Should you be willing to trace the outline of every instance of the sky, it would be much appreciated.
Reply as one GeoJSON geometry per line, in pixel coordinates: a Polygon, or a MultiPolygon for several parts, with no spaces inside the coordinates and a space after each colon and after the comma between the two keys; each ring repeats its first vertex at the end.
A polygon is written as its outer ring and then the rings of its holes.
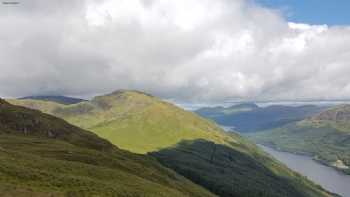
{"type": "Polygon", "coordinates": [[[330,26],[350,25],[350,11],[349,13],[350,5],[350,0],[257,0],[256,2],[261,5],[274,9],[280,10],[283,12],[283,16],[289,21],[297,23],[305,23],[317,25],[326,24],[330,26]]]}
{"type": "Polygon", "coordinates": [[[0,97],[19,97],[33,95],[67,95],[86,98],[111,92],[118,89],[135,89],[147,92],[166,99],[196,102],[238,100],[284,100],[327,99],[350,99],[350,27],[347,9],[350,5],[345,0],[329,1],[317,1],[269,0],[147,0],[66,0],[55,1],[38,0],[19,0],[17,4],[0,4],[0,97]]]}

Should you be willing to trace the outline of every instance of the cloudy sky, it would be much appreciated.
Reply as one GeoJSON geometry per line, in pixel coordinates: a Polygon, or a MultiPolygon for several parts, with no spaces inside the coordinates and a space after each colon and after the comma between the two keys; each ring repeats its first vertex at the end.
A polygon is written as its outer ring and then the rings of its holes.
{"type": "MultiPolygon", "coordinates": [[[[0,97],[15,97],[33,95],[66,95],[85,97],[107,93],[117,89],[138,89],[164,98],[185,101],[218,101],[240,99],[343,99],[350,98],[350,26],[340,17],[330,22],[317,21],[311,19],[326,17],[317,12],[292,10],[301,6],[273,2],[268,0],[255,1],[251,0],[63,0],[57,1],[37,0],[18,0],[19,4],[0,4],[0,97]]],[[[332,7],[327,16],[341,13],[345,5],[336,4],[339,9],[332,7]]]]}

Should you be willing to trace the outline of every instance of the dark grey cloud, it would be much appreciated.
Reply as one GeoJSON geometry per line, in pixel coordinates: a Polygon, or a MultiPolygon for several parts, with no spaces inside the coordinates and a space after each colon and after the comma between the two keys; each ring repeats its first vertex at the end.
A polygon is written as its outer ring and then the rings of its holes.
{"type": "Polygon", "coordinates": [[[207,101],[231,99],[285,99],[308,98],[350,98],[350,83],[348,79],[350,56],[350,28],[288,23],[278,11],[263,8],[244,0],[176,0],[117,0],[68,0],[55,1],[37,0],[27,0],[11,6],[0,5],[0,96],[11,97],[41,94],[58,94],[78,96],[89,96],[109,92],[119,88],[143,90],[167,98],[182,100],[207,101]]]}

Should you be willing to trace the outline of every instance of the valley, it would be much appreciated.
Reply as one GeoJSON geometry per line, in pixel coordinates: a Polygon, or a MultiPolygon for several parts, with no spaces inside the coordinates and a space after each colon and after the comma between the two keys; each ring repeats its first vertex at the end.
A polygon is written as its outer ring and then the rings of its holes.
{"type": "Polygon", "coordinates": [[[256,142],[262,144],[281,150],[299,154],[311,155],[316,160],[324,164],[335,168],[349,174],[350,127],[349,120],[350,108],[348,104],[344,104],[327,106],[278,106],[274,105],[265,107],[261,107],[251,104],[242,104],[224,108],[220,107],[212,108],[203,108],[195,111],[205,117],[211,118],[217,122],[223,124],[225,128],[233,129],[247,136],[256,142]],[[244,106],[244,110],[239,110],[244,106]]]}
{"type": "Polygon", "coordinates": [[[44,0],[3,0],[0,4],[0,197],[350,197],[350,11],[350,1],[243,0],[44,0]]]}
{"type": "Polygon", "coordinates": [[[246,196],[287,197],[302,196],[309,197],[332,196],[327,191],[284,166],[263,152],[257,146],[238,135],[233,133],[227,133],[214,123],[175,106],[158,98],[142,92],[122,90],[105,95],[96,97],[89,101],[66,105],[50,101],[25,99],[17,100],[8,100],[10,103],[36,109],[64,119],[72,124],[91,131],[122,149],[141,154],[147,158],[154,158],[164,166],[171,169],[214,194],[225,197],[236,196],[246,196]]]}
{"type": "Polygon", "coordinates": [[[271,106],[260,108],[251,104],[242,104],[224,108],[225,107],[202,108],[195,112],[225,125],[223,127],[229,130],[235,130],[257,143],[268,147],[262,146],[264,150],[271,154],[291,168],[310,178],[317,183],[334,192],[346,196],[349,194],[347,185],[349,177],[345,174],[350,174],[349,164],[350,140],[350,126],[349,122],[350,112],[350,105],[344,104],[321,106],[271,106]],[[244,110],[238,110],[245,106],[244,110]],[[261,119],[256,121],[255,119],[261,119]]]}
{"type": "Polygon", "coordinates": [[[349,164],[350,166],[350,157],[349,153],[350,147],[350,127],[348,123],[349,105],[339,105],[324,111],[316,115],[294,123],[281,127],[251,135],[251,138],[259,143],[265,144],[285,151],[301,154],[305,154],[313,156],[314,159],[327,165],[335,168],[345,173],[350,174],[349,164]]]}

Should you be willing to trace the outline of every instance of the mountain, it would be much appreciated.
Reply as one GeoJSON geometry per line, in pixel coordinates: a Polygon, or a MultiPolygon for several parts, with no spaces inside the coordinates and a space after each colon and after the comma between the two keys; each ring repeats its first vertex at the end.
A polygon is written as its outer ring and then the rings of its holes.
{"type": "Polygon", "coordinates": [[[350,174],[349,165],[350,167],[350,105],[341,105],[325,110],[318,114],[298,122],[294,123],[265,132],[250,136],[259,143],[261,143],[290,152],[312,155],[317,160],[350,174]]]}
{"type": "Polygon", "coordinates": [[[60,104],[64,104],[66,105],[79,103],[87,100],[77,98],[62,96],[29,96],[27,97],[23,97],[19,99],[28,100],[33,100],[50,101],[55,102],[60,104]]]}
{"type": "Polygon", "coordinates": [[[202,116],[213,120],[219,124],[224,126],[231,127],[235,128],[236,131],[244,133],[248,132],[252,132],[261,131],[285,125],[289,123],[301,120],[307,117],[318,113],[326,107],[315,106],[311,105],[297,106],[291,106],[275,105],[264,107],[259,107],[254,104],[245,105],[239,104],[241,105],[236,105],[226,108],[220,107],[208,108],[204,108],[194,111],[198,114],[202,116]]]}
{"type": "Polygon", "coordinates": [[[317,115],[312,117],[311,119],[314,121],[318,121],[320,122],[325,121],[341,123],[346,123],[350,121],[350,105],[348,104],[343,104],[345,105],[340,105],[338,106],[325,111],[323,111],[317,115]]]}
{"type": "Polygon", "coordinates": [[[197,110],[195,112],[205,117],[214,119],[217,117],[223,116],[226,115],[236,114],[240,112],[245,112],[254,110],[260,107],[253,103],[241,103],[243,104],[239,104],[231,106],[226,108],[221,106],[213,107],[204,107],[197,110]]]}
{"type": "Polygon", "coordinates": [[[1,99],[0,101],[0,196],[16,197],[21,196],[106,196],[157,196],[162,197],[175,196],[179,197],[186,196],[216,196],[201,187],[196,185],[173,171],[161,166],[156,160],[149,156],[135,154],[121,150],[107,141],[90,132],[69,124],[63,120],[34,110],[12,105],[1,99]]]}
{"type": "Polygon", "coordinates": [[[190,112],[185,111],[172,104],[165,102],[160,99],[138,91],[117,91],[110,94],[96,97],[90,101],[80,103],[72,105],[61,105],[50,102],[36,102],[32,100],[8,100],[15,104],[37,109],[42,111],[62,118],[75,125],[92,131],[100,136],[109,140],[120,148],[129,150],[138,153],[146,153],[168,147],[176,144],[183,140],[189,140],[202,138],[212,140],[219,143],[225,143],[231,139],[224,134],[218,126],[190,112]]]}
{"type": "MultiPolygon", "coordinates": [[[[186,111],[160,99],[142,92],[121,90],[107,95],[96,97],[92,100],[72,105],[60,105],[50,102],[33,105],[32,101],[28,103],[29,107],[42,107],[44,111],[63,118],[71,123],[89,130],[110,141],[119,147],[137,153],[146,154],[156,159],[163,165],[173,170],[201,186],[218,195],[224,197],[240,196],[251,197],[265,196],[272,197],[310,197],[331,196],[327,192],[298,174],[292,171],[263,152],[256,146],[234,133],[226,133],[214,123],[198,116],[194,113],[186,111]]],[[[14,104],[27,105],[26,101],[10,100],[14,104]]]]}

